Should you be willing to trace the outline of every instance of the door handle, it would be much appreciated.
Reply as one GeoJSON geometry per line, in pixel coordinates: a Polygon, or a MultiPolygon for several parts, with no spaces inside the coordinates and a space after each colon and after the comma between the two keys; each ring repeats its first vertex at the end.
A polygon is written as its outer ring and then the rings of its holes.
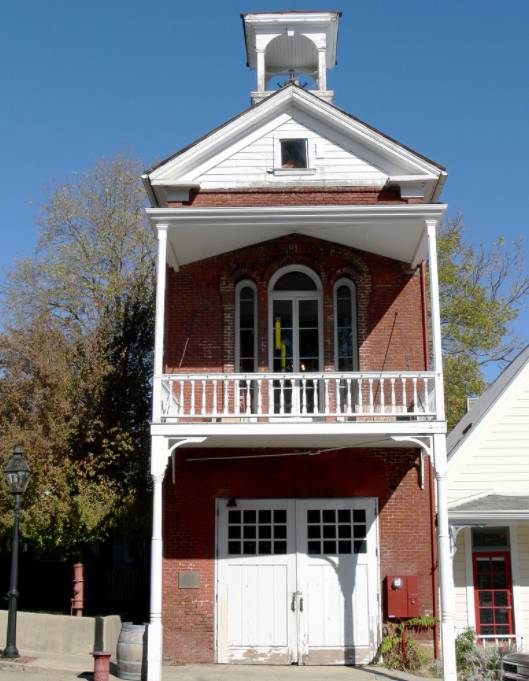
{"type": "Polygon", "coordinates": [[[301,595],[299,602],[299,606],[300,612],[303,612],[304,608],[304,600],[302,596],[301,595]]]}
{"type": "Polygon", "coordinates": [[[296,602],[297,592],[293,592],[292,597],[291,605],[291,609],[294,613],[296,609],[296,602]]]}

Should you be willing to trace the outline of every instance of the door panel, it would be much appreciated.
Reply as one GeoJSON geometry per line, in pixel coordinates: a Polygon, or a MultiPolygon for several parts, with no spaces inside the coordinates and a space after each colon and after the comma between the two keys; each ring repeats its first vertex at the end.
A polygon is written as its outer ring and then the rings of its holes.
{"type": "Polygon", "coordinates": [[[298,589],[304,598],[304,615],[302,623],[300,658],[304,664],[362,664],[371,660],[376,652],[378,615],[377,608],[378,573],[376,554],[376,507],[374,499],[318,499],[297,501],[298,589]]]}
{"type": "Polygon", "coordinates": [[[296,613],[290,608],[291,594],[295,592],[295,544],[294,503],[289,500],[239,500],[236,508],[226,508],[226,500],[220,500],[219,506],[218,548],[217,633],[218,662],[288,664],[297,661],[296,626],[296,613]]]}

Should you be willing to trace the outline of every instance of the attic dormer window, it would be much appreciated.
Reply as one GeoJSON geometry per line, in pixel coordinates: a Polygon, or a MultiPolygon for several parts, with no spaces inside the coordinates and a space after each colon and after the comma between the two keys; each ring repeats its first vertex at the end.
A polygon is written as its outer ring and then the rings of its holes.
{"type": "Polygon", "coordinates": [[[280,139],[281,149],[281,168],[285,169],[308,168],[307,141],[306,139],[280,139]]]}

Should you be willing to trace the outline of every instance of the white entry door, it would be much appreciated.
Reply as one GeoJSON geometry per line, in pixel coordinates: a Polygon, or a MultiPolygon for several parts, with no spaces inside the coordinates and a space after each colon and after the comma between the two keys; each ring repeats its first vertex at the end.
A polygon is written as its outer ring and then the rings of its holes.
{"type": "Polygon", "coordinates": [[[227,508],[227,500],[218,500],[217,658],[219,662],[282,664],[361,664],[372,660],[378,646],[379,630],[376,500],[371,498],[280,500],[237,500],[237,507],[227,508]]]}

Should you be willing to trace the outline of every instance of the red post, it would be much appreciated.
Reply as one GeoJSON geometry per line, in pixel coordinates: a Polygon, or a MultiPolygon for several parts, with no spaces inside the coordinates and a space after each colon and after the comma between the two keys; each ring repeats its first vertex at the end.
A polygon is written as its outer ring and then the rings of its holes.
{"type": "Polygon", "coordinates": [[[109,670],[110,664],[111,652],[105,651],[100,652],[93,652],[92,654],[94,658],[94,670],[93,681],[109,681],[109,670]]]}
{"type": "Polygon", "coordinates": [[[83,616],[84,600],[84,567],[82,563],[77,563],[73,565],[73,597],[71,600],[71,614],[77,616],[83,616]]]}

